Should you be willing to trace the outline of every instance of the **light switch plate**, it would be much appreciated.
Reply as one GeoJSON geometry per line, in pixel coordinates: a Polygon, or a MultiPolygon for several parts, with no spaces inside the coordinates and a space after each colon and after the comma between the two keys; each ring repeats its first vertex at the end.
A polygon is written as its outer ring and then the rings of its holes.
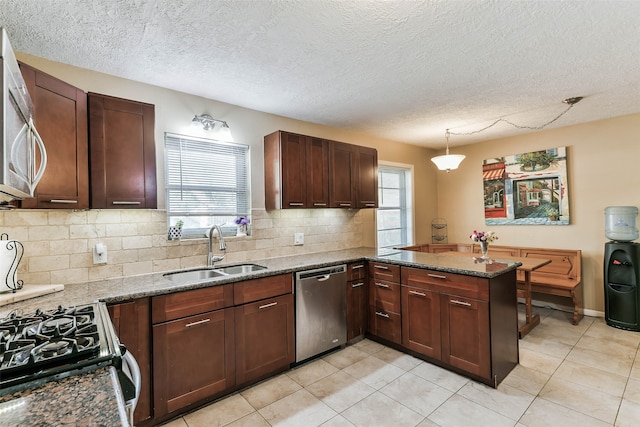
{"type": "Polygon", "coordinates": [[[294,245],[303,245],[304,243],[304,234],[302,233],[295,233],[294,236],[294,245]]]}

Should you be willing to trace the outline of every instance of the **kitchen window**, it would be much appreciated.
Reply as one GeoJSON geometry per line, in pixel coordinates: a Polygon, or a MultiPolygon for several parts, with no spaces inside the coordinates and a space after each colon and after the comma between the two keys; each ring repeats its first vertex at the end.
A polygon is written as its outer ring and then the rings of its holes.
{"type": "Polygon", "coordinates": [[[179,221],[183,221],[182,237],[204,237],[206,232],[214,224],[221,225],[224,235],[234,235],[236,228],[235,219],[239,216],[250,216],[249,146],[245,145],[195,137],[166,133],[165,140],[166,207],[169,225],[174,225],[179,221]]]}
{"type": "Polygon", "coordinates": [[[378,170],[378,175],[379,206],[376,213],[377,225],[377,248],[396,248],[411,245],[413,240],[412,195],[412,168],[403,166],[379,165],[378,170]]]}

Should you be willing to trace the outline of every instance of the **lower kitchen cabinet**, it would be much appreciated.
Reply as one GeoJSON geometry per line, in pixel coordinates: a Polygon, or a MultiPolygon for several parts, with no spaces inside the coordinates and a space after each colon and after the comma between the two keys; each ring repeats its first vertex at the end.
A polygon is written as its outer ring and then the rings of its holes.
{"type": "Polygon", "coordinates": [[[437,292],[433,292],[428,290],[406,286],[401,286],[402,312],[402,343],[404,347],[424,355],[438,359],[441,357],[441,328],[440,305],[440,296],[437,292]]]}
{"type": "Polygon", "coordinates": [[[367,293],[367,271],[365,262],[347,264],[347,271],[347,331],[347,341],[351,341],[357,338],[364,336],[367,328],[367,308],[368,304],[367,293]]]}
{"type": "Polygon", "coordinates": [[[116,333],[120,341],[134,357],[139,365],[141,376],[141,388],[139,398],[134,415],[134,422],[137,424],[143,421],[151,419],[153,415],[152,406],[152,383],[151,378],[152,366],[151,362],[150,309],[150,298],[141,298],[134,301],[107,306],[116,333]]]}
{"type": "Polygon", "coordinates": [[[235,385],[234,328],[234,308],[227,308],[153,325],[154,383],[154,396],[155,416],[159,417],[224,392],[235,385]]]}
{"type": "Polygon", "coordinates": [[[515,280],[515,270],[493,278],[482,278],[442,272],[403,267],[401,272],[402,280],[402,343],[405,348],[428,359],[467,373],[489,385],[496,387],[518,362],[517,306],[515,280]]]}
{"type": "Polygon", "coordinates": [[[369,297],[369,316],[368,331],[372,334],[393,343],[401,344],[402,338],[401,318],[400,273],[400,267],[398,266],[375,262],[369,262],[369,285],[368,289],[369,297]]]}
{"type": "Polygon", "coordinates": [[[236,358],[236,381],[239,386],[253,382],[279,371],[286,370],[295,359],[295,343],[293,294],[289,294],[242,305],[235,308],[236,358]]]}
{"type": "Polygon", "coordinates": [[[491,354],[489,334],[490,327],[489,318],[489,305],[487,301],[480,301],[455,295],[441,294],[440,298],[442,318],[442,361],[450,365],[484,378],[490,378],[491,370],[491,354]]]}

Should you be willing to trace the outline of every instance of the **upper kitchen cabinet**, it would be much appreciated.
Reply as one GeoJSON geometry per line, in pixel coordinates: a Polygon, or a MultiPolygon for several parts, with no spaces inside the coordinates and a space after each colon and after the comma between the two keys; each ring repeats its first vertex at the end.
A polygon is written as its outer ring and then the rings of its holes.
{"type": "Polygon", "coordinates": [[[154,105],[97,94],[89,92],[89,131],[91,186],[91,207],[96,209],[111,208],[148,208],[155,209],[157,205],[156,168],[154,126],[155,116],[154,105]]]}
{"type": "Polygon", "coordinates": [[[46,147],[48,162],[43,177],[37,187],[34,198],[21,200],[21,208],[53,208],[84,209],[89,207],[89,189],[87,119],[87,95],[81,90],[73,86],[25,64],[21,63],[20,68],[35,107],[35,122],[46,147]]]}
{"type": "Polygon", "coordinates": [[[378,208],[378,182],[377,159],[377,150],[370,148],[332,141],[330,145],[330,206],[338,208],[378,208]]]}
{"type": "Polygon", "coordinates": [[[264,137],[265,157],[265,205],[267,210],[293,208],[377,208],[377,153],[375,149],[282,131],[278,131],[264,137]]]}
{"type": "Polygon", "coordinates": [[[268,210],[276,209],[325,207],[329,207],[329,182],[328,141],[318,138],[282,131],[278,131],[264,137],[265,161],[265,205],[268,210]]]}

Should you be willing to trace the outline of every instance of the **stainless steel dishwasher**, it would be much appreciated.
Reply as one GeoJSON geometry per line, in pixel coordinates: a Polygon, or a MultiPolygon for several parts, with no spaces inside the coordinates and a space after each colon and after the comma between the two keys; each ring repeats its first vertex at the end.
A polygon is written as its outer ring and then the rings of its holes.
{"type": "Polygon", "coordinates": [[[347,335],[346,306],[346,265],[342,265],[316,269],[296,273],[295,290],[296,336],[296,362],[299,362],[346,343],[347,335]]]}

